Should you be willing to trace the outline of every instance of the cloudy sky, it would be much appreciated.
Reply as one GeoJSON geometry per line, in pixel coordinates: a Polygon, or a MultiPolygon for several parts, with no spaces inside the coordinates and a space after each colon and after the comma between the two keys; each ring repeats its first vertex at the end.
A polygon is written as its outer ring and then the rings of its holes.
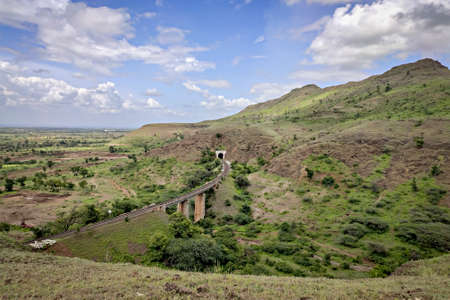
{"type": "Polygon", "coordinates": [[[132,128],[155,122],[188,122],[219,118],[236,112],[250,104],[275,98],[297,87],[312,83],[322,87],[365,78],[399,64],[410,62],[429,56],[448,66],[450,59],[450,0],[188,0],[100,0],[80,1],[58,0],[0,0],[0,125],[21,126],[109,127],[132,128]]]}

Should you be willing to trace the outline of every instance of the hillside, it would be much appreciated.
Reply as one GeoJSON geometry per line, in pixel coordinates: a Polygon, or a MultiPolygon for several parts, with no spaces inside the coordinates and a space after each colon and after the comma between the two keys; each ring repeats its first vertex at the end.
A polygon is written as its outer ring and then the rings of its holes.
{"type": "Polygon", "coordinates": [[[450,263],[448,255],[428,261],[418,261],[405,267],[405,274],[382,279],[342,280],[318,278],[292,278],[257,276],[244,276],[217,274],[191,273],[125,264],[104,264],[76,258],[58,257],[9,249],[0,249],[0,294],[6,299],[12,298],[17,299],[33,298],[92,299],[104,298],[111,299],[137,299],[141,298],[162,299],[168,298],[173,299],[381,299],[446,299],[450,297],[450,284],[448,267],[450,263]]]}
{"type": "MultiPolygon", "coordinates": [[[[259,299],[280,297],[326,299],[395,298],[448,299],[448,253],[450,246],[450,70],[436,61],[426,59],[400,66],[362,81],[324,88],[311,85],[295,89],[280,98],[250,106],[236,114],[222,119],[191,124],[150,124],[121,136],[92,139],[92,144],[71,152],[62,152],[59,145],[68,138],[56,137],[53,145],[38,152],[25,148],[5,163],[4,174],[16,180],[14,190],[3,193],[0,208],[19,210],[17,199],[24,201],[30,211],[48,211],[47,206],[31,197],[49,190],[52,196],[59,199],[48,222],[36,223],[35,234],[44,236],[96,222],[148,204],[165,201],[194,188],[211,179],[221,164],[212,150],[227,149],[226,159],[232,161],[232,171],[217,189],[206,194],[206,218],[196,224],[192,223],[193,200],[189,219],[174,213],[175,208],[76,234],[61,240],[45,251],[58,255],[86,258],[100,262],[128,262],[149,266],[107,265],[82,260],[47,256],[41,254],[2,250],[1,279],[8,283],[3,292],[12,297],[26,297],[18,277],[34,268],[38,275],[49,271],[42,261],[71,270],[82,279],[67,288],[67,279],[59,270],[48,279],[58,287],[54,290],[42,289],[35,283],[32,292],[43,297],[58,296],[69,298],[71,289],[80,289],[88,297],[135,297],[141,294],[156,298],[169,297],[259,299]],[[185,273],[167,268],[205,273],[185,273]],[[19,176],[28,175],[21,186],[19,176]]],[[[16,239],[31,240],[33,233],[19,226],[19,214],[13,227],[3,223],[1,241],[11,247],[16,239]]],[[[22,137],[9,135],[11,144],[22,137]]]]}

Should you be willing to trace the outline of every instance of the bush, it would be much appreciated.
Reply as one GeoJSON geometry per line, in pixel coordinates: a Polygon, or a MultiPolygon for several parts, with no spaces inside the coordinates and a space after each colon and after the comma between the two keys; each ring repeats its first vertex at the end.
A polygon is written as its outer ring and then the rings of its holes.
{"type": "Polygon", "coordinates": [[[294,270],[290,265],[283,261],[279,261],[275,263],[275,269],[281,272],[288,274],[292,274],[294,271],[294,270]]]}
{"type": "Polygon", "coordinates": [[[371,256],[381,256],[385,257],[388,255],[388,251],[385,247],[384,245],[376,243],[370,242],[369,242],[367,246],[368,246],[368,249],[371,256]]]}
{"type": "Polygon", "coordinates": [[[0,222],[0,231],[3,231],[8,232],[10,230],[11,226],[10,224],[2,222],[0,222]]]}
{"type": "Polygon", "coordinates": [[[313,265],[313,262],[311,258],[303,255],[298,254],[294,256],[293,257],[293,261],[297,264],[303,266],[308,267],[313,265]]]}
{"type": "Polygon", "coordinates": [[[442,172],[440,168],[441,167],[437,165],[433,165],[431,169],[430,174],[433,176],[437,176],[441,174],[442,172]]]}
{"type": "Polygon", "coordinates": [[[306,197],[301,200],[305,203],[312,203],[313,202],[312,198],[308,197],[306,197]]]}
{"type": "Polygon", "coordinates": [[[415,137],[414,136],[414,141],[416,145],[416,148],[420,149],[423,148],[424,142],[424,138],[419,136],[415,137]]]}
{"type": "Polygon", "coordinates": [[[306,168],[307,176],[307,178],[311,180],[312,179],[314,175],[314,171],[308,168],[306,168]]]}
{"type": "Polygon", "coordinates": [[[172,239],[168,245],[165,252],[166,260],[166,265],[172,267],[182,270],[189,271],[204,271],[218,265],[222,261],[223,257],[220,247],[216,244],[214,240],[205,238],[199,239],[172,239]]]}
{"type": "Polygon", "coordinates": [[[190,220],[183,215],[179,213],[175,213],[171,215],[170,215],[169,219],[170,223],[169,226],[169,230],[174,237],[177,238],[191,238],[197,231],[196,229],[190,220]]]}
{"type": "Polygon", "coordinates": [[[262,157],[258,157],[257,160],[258,165],[262,167],[263,166],[268,162],[262,157]]]}
{"type": "Polygon", "coordinates": [[[245,225],[250,223],[253,222],[253,219],[249,216],[245,214],[241,213],[239,213],[234,217],[234,221],[238,224],[241,225],[245,225]]]}
{"type": "Polygon", "coordinates": [[[281,242],[264,242],[261,246],[261,250],[267,253],[274,253],[276,252],[283,255],[292,255],[301,249],[300,248],[299,246],[294,244],[281,242]]]}
{"type": "Polygon", "coordinates": [[[357,223],[365,225],[367,228],[373,231],[378,233],[382,233],[386,232],[389,228],[389,225],[385,222],[376,218],[372,217],[368,218],[355,217],[351,219],[350,223],[357,223]]]}
{"type": "Polygon", "coordinates": [[[358,204],[362,201],[360,199],[354,198],[350,198],[348,201],[349,203],[354,204],[358,204]]]}
{"type": "Polygon", "coordinates": [[[238,188],[244,188],[249,186],[250,184],[250,183],[246,176],[242,175],[238,175],[235,179],[235,183],[238,188]]]}
{"type": "Polygon", "coordinates": [[[356,247],[356,244],[358,240],[359,239],[355,237],[350,235],[343,235],[338,238],[338,243],[345,246],[353,248],[356,247]]]}
{"type": "Polygon", "coordinates": [[[227,207],[231,206],[231,201],[228,199],[226,199],[225,202],[225,206],[229,206],[227,207]]]}
{"type": "Polygon", "coordinates": [[[364,226],[358,223],[352,223],[354,224],[349,224],[343,228],[342,233],[348,235],[355,237],[359,239],[363,237],[367,232],[367,231],[364,226]]]}
{"type": "Polygon", "coordinates": [[[441,199],[446,193],[446,191],[438,188],[431,188],[426,191],[426,193],[427,197],[431,204],[438,204],[441,199]]]}
{"type": "Polygon", "coordinates": [[[333,177],[331,176],[327,176],[322,179],[322,183],[324,186],[328,186],[329,187],[334,185],[335,183],[335,181],[333,177]]]}
{"type": "Polygon", "coordinates": [[[428,223],[426,224],[405,224],[399,225],[396,229],[396,236],[402,240],[408,243],[415,244],[427,248],[433,248],[444,252],[450,250],[450,225],[446,224],[438,223],[428,223]]]}
{"type": "Polygon", "coordinates": [[[4,183],[5,189],[5,191],[9,192],[13,191],[14,185],[14,180],[9,178],[6,178],[5,181],[5,185],[4,183]]]}

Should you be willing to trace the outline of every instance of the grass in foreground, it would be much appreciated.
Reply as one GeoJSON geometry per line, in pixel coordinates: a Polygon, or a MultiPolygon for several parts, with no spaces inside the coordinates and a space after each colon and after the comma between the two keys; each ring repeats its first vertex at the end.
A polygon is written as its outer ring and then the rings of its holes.
{"type": "Polygon", "coordinates": [[[197,299],[201,298],[210,299],[450,299],[450,279],[449,275],[450,255],[443,256],[435,259],[409,264],[408,272],[414,276],[393,276],[383,279],[340,280],[334,279],[225,275],[221,274],[191,273],[138,266],[127,264],[115,264],[99,263],[77,258],[57,257],[43,254],[24,252],[11,249],[0,249],[0,294],[6,299],[44,298],[49,299],[61,298],[66,299],[132,299],[136,298],[149,299],[197,299]],[[415,272],[410,271],[416,268],[415,272]]]}

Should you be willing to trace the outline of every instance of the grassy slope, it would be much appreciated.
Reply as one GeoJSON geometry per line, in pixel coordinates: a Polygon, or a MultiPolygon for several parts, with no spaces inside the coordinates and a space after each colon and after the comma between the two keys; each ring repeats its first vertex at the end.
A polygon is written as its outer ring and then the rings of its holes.
{"type": "Polygon", "coordinates": [[[414,276],[393,276],[383,279],[344,280],[317,278],[305,278],[225,275],[221,274],[190,273],[124,264],[108,264],[94,262],[77,258],[58,257],[9,249],[0,249],[0,293],[5,298],[32,298],[97,299],[101,298],[110,299],[123,298],[127,299],[142,298],[160,299],[164,298],[177,299],[192,298],[219,299],[303,299],[359,299],[450,299],[449,255],[427,261],[421,261],[409,264],[405,271],[414,276]]]}
{"type": "MultiPolygon", "coordinates": [[[[150,236],[157,231],[167,232],[167,225],[168,219],[165,213],[154,212],[137,218],[132,219],[127,222],[112,224],[72,236],[58,241],[63,247],[67,247],[72,255],[79,257],[91,259],[98,261],[110,261],[112,248],[122,253],[133,252],[133,248],[139,247],[139,245],[146,245],[150,236]]],[[[57,254],[59,250],[55,250],[57,254]]]]}

